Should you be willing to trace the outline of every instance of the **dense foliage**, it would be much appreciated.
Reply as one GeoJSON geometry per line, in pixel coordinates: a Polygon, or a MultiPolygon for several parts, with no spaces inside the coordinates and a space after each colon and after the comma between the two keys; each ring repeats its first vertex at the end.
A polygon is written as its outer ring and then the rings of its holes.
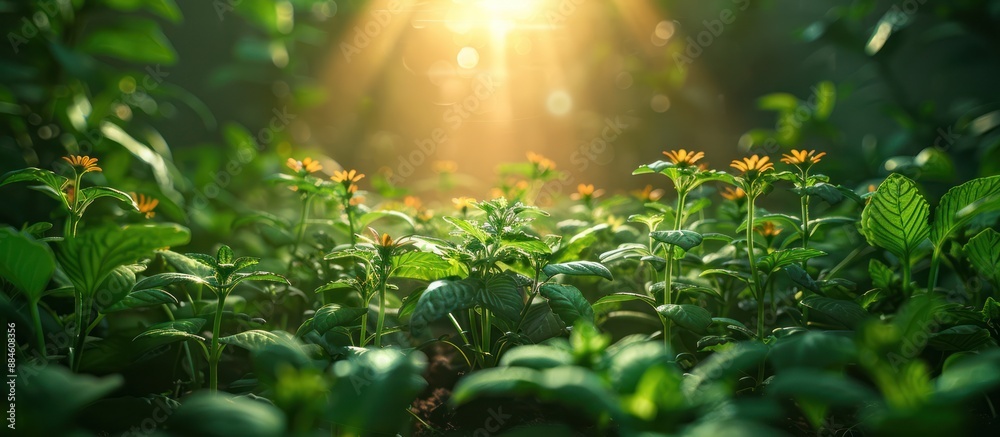
{"type": "MultiPolygon", "coordinates": [[[[11,428],[25,435],[151,434],[169,436],[375,435],[899,435],[986,434],[1000,429],[1000,181],[996,165],[996,112],[967,121],[968,134],[950,150],[917,142],[933,124],[934,109],[899,102],[889,111],[899,122],[891,147],[862,146],[882,172],[861,178],[843,169],[852,165],[832,115],[844,86],[821,81],[806,102],[786,93],[766,94],[759,105],[778,114],[778,128],[752,130],[741,142],[748,152],[723,167],[711,152],[667,147],[630,164],[644,189],[616,195],[576,181],[554,161],[539,154],[498,166],[499,182],[485,201],[464,197],[422,200],[383,171],[344,168],[319,153],[288,146],[290,134],[266,119],[257,135],[233,122],[222,126],[222,147],[169,147],[154,127],[178,104],[188,105],[209,126],[216,122],[197,99],[147,69],[128,70],[133,63],[173,63],[177,55],[159,26],[182,19],[174,1],[81,1],[0,4],[21,14],[44,14],[47,23],[30,36],[20,29],[13,61],[4,60],[0,90],[1,150],[5,159],[0,191],[8,208],[0,234],[0,314],[8,333],[11,428]],[[574,186],[573,195],[554,194],[553,186],[574,186]],[[985,157],[979,164],[955,160],[963,155],[985,157]],[[84,28],[84,16],[110,24],[84,28]],[[805,140],[829,146],[817,153],[805,140]]],[[[285,52],[279,74],[293,82],[309,69],[288,55],[316,40],[314,22],[286,23],[287,14],[320,13],[326,1],[243,1],[218,4],[259,27],[259,50],[285,52]]],[[[804,30],[804,39],[841,44],[879,4],[858,0],[804,30]]],[[[965,25],[975,34],[995,32],[975,24],[999,13],[995,3],[971,1],[927,11],[925,19],[965,25]]],[[[862,49],[877,58],[890,35],[927,22],[885,14],[862,49]]],[[[464,180],[453,162],[440,161],[425,185],[449,193],[464,180]]],[[[313,105],[309,94],[283,96],[296,111],[313,105]]]]}

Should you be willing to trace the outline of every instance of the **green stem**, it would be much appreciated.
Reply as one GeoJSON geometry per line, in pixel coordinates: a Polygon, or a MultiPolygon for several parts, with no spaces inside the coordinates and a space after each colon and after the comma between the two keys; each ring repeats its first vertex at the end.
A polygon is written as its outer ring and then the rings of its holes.
{"type": "Polygon", "coordinates": [[[218,366],[221,356],[219,340],[225,300],[228,290],[224,289],[219,289],[219,297],[216,310],[215,317],[213,321],[213,332],[211,344],[211,351],[209,367],[210,373],[210,384],[209,386],[210,392],[214,393],[218,391],[218,366]]]}
{"type": "Polygon", "coordinates": [[[375,337],[375,345],[377,348],[381,348],[381,339],[384,326],[385,312],[386,281],[384,279],[378,293],[379,307],[375,337]]]}
{"type": "Polygon", "coordinates": [[[902,269],[902,278],[903,282],[902,286],[903,290],[903,294],[908,298],[912,297],[911,282],[911,272],[910,257],[908,253],[901,259],[902,269]]]}
{"type": "Polygon", "coordinates": [[[30,302],[29,305],[30,312],[32,319],[36,336],[37,346],[44,361],[47,361],[47,355],[42,327],[37,302],[30,302]]]}
{"type": "Polygon", "coordinates": [[[936,287],[941,260],[941,252],[936,246],[932,253],[930,268],[928,278],[928,284],[927,289],[930,294],[936,287]]]}
{"type": "Polygon", "coordinates": [[[300,216],[299,222],[297,226],[297,232],[295,241],[291,253],[291,258],[289,261],[288,269],[290,270],[293,264],[299,247],[303,239],[307,225],[307,220],[311,203],[313,197],[309,195],[305,195],[300,216]]]}
{"type": "MultiPolygon", "coordinates": [[[[674,250],[672,245],[664,244],[666,252],[664,257],[666,265],[664,284],[664,291],[663,300],[665,306],[673,303],[672,294],[673,266],[673,258],[674,250]]],[[[678,196],[675,211],[673,230],[680,230],[683,224],[683,210],[686,202],[687,190],[682,187],[678,187],[678,196]]],[[[664,326],[664,346],[669,347],[671,336],[672,324],[669,318],[661,316],[664,326]]]]}
{"type": "Polygon", "coordinates": [[[354,220],[353,215],[351,209],[352,209],[349,198],[345,205],[345,209],[348,220],[350,241],[352,247],[356,246],[356,238],[354,224],[354,220]]]}
{"type": "Polygon", "coordinates": [[[463,340],[467,344],[471,344],[469,340],[464,331],[457,320],[452,313],[448,313],[449,318],[459,335],[463,340]]]}
{"type": "Polygon", "coordinates": [[[81,296],[77,303],[77,337],[74,354],[73,364],[72,368],[74,372],[78,371],[82,362],[83,350],[88,330],[86,325],[86,321],[89,317],[90,311],[92,307],[92,298],[85,299],[81,296]]]}

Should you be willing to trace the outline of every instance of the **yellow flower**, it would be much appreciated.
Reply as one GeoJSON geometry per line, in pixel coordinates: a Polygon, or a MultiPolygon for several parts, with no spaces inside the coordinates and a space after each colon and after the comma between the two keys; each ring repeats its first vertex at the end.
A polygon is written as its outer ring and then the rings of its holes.
{"type": "Polygon", "coordinates": [[[774,169],[773,163],[769,162],[769,157],[765,156],[761,157],[755,154],[748,158],[743,158],[743,161],[737,160],[732,161],[731,166],[745,174],[752,172],[763,172],[774,169]]]}
{"type": "Polygon", "coordinates": [[[650,202],[655,201],[661,198],[664,192],[662,189],[653,189],[652,185],[647,184],[642,190],[638,190],[632,191],[632,194],[642,201],[646,202],[650,202]]]}
{"type": "Polygon", "coordinates": [[[822,157],[826,154],[825,152],[815,153],[815,150],[792,150],[790,154],[782,154],[781,162],[792,165],[812,165],[818,163],[822,157]]]}
{"type": "Polygon", "coordinates": [[[357,182],[364,178],[365,175],[356,171],[357,170],[350,170],[335,171],[331,179],[336,182],[341,183],[352,183],[357,182]]]}
{"type": "Polygon", "coordinates": [[[555,169],[556,165],[553,161],[539,154],[532,152],[527,152],[527,158],[530,163],[534,164],[539,170],[543,172],[549,170],[555,169]]]}
{"type": "Polygon", "coordinates": [[[359,187],[358,186],[358,185],[351,183],[353,184],[348,185],[347,189],[348,193],[353,194],[357,192],[359,187]]]}
{"type": "Polygon", "coordinates": [[[285,164],[295,172],[300,172],[304,170],[308,173],[312,173],[320,171],[323,167],[318,161],[314,160],[310,157],[305,157],[301,162],[289,157],[285,164]]]}
{"type": "Polygon", "coordinates": [[[457,170],[458,166],[456,162],[447,160],[443,160],[434,162],[433,168],[436,173],[448,174],[455,173],[457,170]]]}
{"type": "Polygon", "coordinates": [[[159,203],[158,199],[146,196],[142,194],[137,194],[133,192],[131,196],[135,201],[141,214],[144,214],[147,219],[153,218],[155,215],[154,209],[159,203]]]}
{"type": "Polygon", "coordinates": [[[71,155],[62,157],[66,161],[71,165],[81,174],[93,171],[101,173],[102,169],[96,165],[98,159],[87,156],[71,155]]]}
{"type": "Polygon", "coordinates": [[[732,201],[736,201],[745,198],[746,194],[742,188],[738,188],[725,187],[724,191],[720,192],[723,198],[732,201]]]}
{"type": "Polygon", "coordinates": [[[452,201],[456,208],[456,209],[464,211],[473,206],[475,202],[476,202],[474,198],[468,197],[459,197],[457,198],[453,198],[452,201]]]}
{"type": "Polygon", "coordinates": [[[673,151],[664,151],[663,153],[674,165],[682,167],[691,166],[704,157],[704,152],[690,152],[684,149],[680,149],[673,151]]]}
{"type": "Polygon", "coordinates": [[[778,227],[772,222],[765,222],[758,226],[755,227],[755,231],[765,237],[772,237],[776,236],[780,234],[783,228],[778,227]]]}

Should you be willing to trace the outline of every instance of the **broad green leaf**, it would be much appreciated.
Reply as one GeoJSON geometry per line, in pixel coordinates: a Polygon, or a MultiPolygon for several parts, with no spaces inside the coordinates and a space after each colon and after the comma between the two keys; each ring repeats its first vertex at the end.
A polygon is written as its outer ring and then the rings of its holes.
{"type": "Polygon", "coordinates": [[[739,272],[734,270],[724,269],[708,269],[701,272],[699,276],[724,275],[736,279],[745,283],[749,282],[749,277],[747,274],[739,272]]]}
{"type": "Polygon", "coordinates": [[[696,401],[702,396],[712,399],[714,390],[703,390],[708,386],[720,383],[726,386],[735,382],[735,378],[752,368],[756,368],[765,358],[768,352],[768,347],[757,341],[735,343],[733,347],[714,353],[697,365],[683,381],[684,392],[696,401]]]}
{"type": "Polygon", "coordinates": [[[474,238],[484,244],[490,238],[488,234],[477,226],[463,219],[449,216],[446,216],[442,218],[469,236],[474,238]]]}
{"type": "Polygon", "coordinates": [[[757,267],[766,273],[770,274],[785,266],[793,264],[797,264],[809,259],[826,255],[826,253],[820,250],[803,248],[791,248],[789,249],[777,250],[766,255],[761,256],[757,258],[757,267]]]}
{"type": "Polygon", "coordinates": [[[411,230],[417,225],[411,217],[401,212],[392,210],[382,210],[378,211],[373,211],[363,214],[358,220],[357,229],[365,229],[373,222],[384,219],[392,219],[403,222],[408,225],[411,230]]]}
{"type": "Polygon", "coordinates": [[[151,326],[145,331],[134,338],[133,341],[141,339],[153,339],[152,344],[146,345],[151,348],[155,346],[188,339],[195,339],[203,341],[206,340],[197,334],[205,323],[205,319],[196,318],[194,319],[184,319],[165,322],[151,326]]]}
{"type": "Polygon", "coordinates": [[[523,345],[511,349],[503,354],[499,363],[501,367],[521,367],[539,370],[544,369],[570,365],[573,365],[573,358],[571,354],[565,350],[545,345],[523,345]]]}
{"type": "Polygon", "coordinates": [[[201,392],[193,395],[184,401],[178,409],[167,416],[167,424],[172,434],[188,436],[218,436],[264,437],[282,435],[286,433],[287,427],[285,415],[274,405],[242,396],[236,396],[225,393],[216,394],[201,392]]]}
{"type": "Polygon", "coordinates": [[[850,337],[815,331],[781,338],[773,347],[768,357],[779,373],[789,370],[801,368],[809,368],[819,370],[839,369],[857,359],[858,352],[857,347],[850,337]]]}
{"type": "Polygon", "coordinates": [[[317,310],[313,318],[313,326],[316,331],[322,334],[336,327],[345,326],[354,326],[359,319],[368,311],[367,308],[363,308],[343,307],[337,304],[328,304],[317,310]]]}
{"type": "Polygon", "coordinates": [[[47,244],[40,242],[28,235],[9,227],[0,228],[0,275],[18,289],[24,293],[29,302],[33,304],[38,302],[55,270],[55,256],[47,244]]]}
{"type": "Polygon", "coordinates": [[[713,323],[712,318],[710,313],[700,306],[687,304],[665,304],[656,308],[657,312],[666,318],[672,321],[679,326],[697,333],[703,333],[713,323]]]}
{"type": "Polygon", "coordinates": [[[868,313],[859,305],[853,302],[829,298],[821,296],[810,296],[803,299],[800,303],[800,305],[810,310],[809,316],[810,320],[817,320],[846,329],[853,329],[868,317],[868,313]]]}
{"type": "Polygon", "coordinates": [[[767,394],[780,398],[794,398],[814,426],[820,426],[825,419],[827,408],[832,407],[839,407],[843,408],[869,404],[879,399],[878,393],[855,380],[843,375],[811,369],[790,369],[777,375],[767,386],[767,394]]]}
{"type": "Polygon", "coordinates": [[[431,283],[418,300],[414,309],[410,320],[411,328],[415,333],[419,333],[431,322],[439,319],[454,311],[470,308],[476,305],[479,300],[479,290],[483,285],[480,280],[471,278],[460,280],[441,280],[431,283]]]}
{"type": "Polygon", "coordinates": [[[599,263],[590,261],[573,261],[565,263],[549,264],[543,268],[543,272],[550,277],[560,274],[575,276],[598,276],[609,280],[613,280],[612,274],[606,267],[599,263]]]}
{"type": "Polygon", "coordinates": [[[478,299],[478,303],[491,311],[492,313],[508,320],[515,320],[519,317],[524,305],[524,298],[521,292],[521,288],[515,278],[508,274],[501,274],[487,279],[479,291],[478,299]]]}
{"type": "Polygon", "coordinates": [[[542,372],[524,367],[499,367],[484,369],[470,374],[459,380],[452,394],[452,401],[457,407],[482,397],[509,397],[529,395],[536,392],[541,383],[542,372]]]}
{"type": "Polygon", "coordinates": [[[109,197],[117,200],[129,207],[134,211],[139,211],[139,208],[134,199],[128,194],[113,188],[100,186],[84,188],[80,190],[79,205],[80,210],[83,210],[97,199],[103,197],[109,197]]]}
{"type": "Polygon", "coordinates": [[[949,236],[965,225],[978,214],[994,211],[1000,209],[1000,175],[975,179],[950,189],[943,195],[937,208],[935,209],[931,232],[931,237],[936,246],[940,247],[949,236]]]}
{"type": "Polygon", "coordinates": [[[909,259],[914,250],[930,235],[930,225],[928,224],[929,206],[913,181],[898,173],[894,173],[881,183],[876,192],[869,198],[869,202],[862,212],[862,231],[870,244],[883,248],[902,259],[909,259]]]}
{"type": "Polygon", "coordinates": [[[592,246],[598,239],[598,233],[602,232],[608,229],[608,225],[602,223],[584,230],[574,235],[566,241],[563,242],[551,259],[554,262],[562,262],[579,259],[581,253],[592,246]]]}
{"type": "Polygon", "coordinates": [[[148,289],[159,289],[173,284],[180,283],[203,284],[207,282],[200,277],[191,274],[170,272],[166,272],[150,276],[137,282],[134,287],[135,290],[148,289]]]}
{"type": "Polygon", "coordinates": [[[409,251],[393,258],[394,269],[392,275],[397,277],[431,281],[447,276],[452,266],[449,262],[437,254],[417,251],[409,251]]]}
{"type": "Polygon", "coordinates": [[[943,351],[974,351],[982,349],[986,347],[996,347],[997,343],[993,339],[989,331],[978,326],[972,325],[959,325],[931,334],[927,345],[943,351]]]}
{"type": "Polygon", "coordinates": [[[568,326],[572,326],[576,324],[579,319],[594,324],[594,310],[578,288],[568,285],[546,283],[540,287],[540,292],[547,300],[549,305],[554,313],[568,326]]]}
{"type": "Polygon", "coordinates": [[[135,308],[160,305],[171,303],[175,304],[179,302],[170,294],[162,290],[156,289],[140,289],[131,292],[122,299],[112,305],[101,310],[103,314],[135,308]]]}
{"type": "Polygon", "coordinates": [[[654,299],[645,295],[634,293],[615,293],[603,297],[597,300],[592,306],[595,313],[605,313],[619,307],[621,303],[631,301],[642,301],[654,309],[655,309],[657,305],[654,299]]]}
{"type": "Polygon", "coordinates": [[[268,346],[282,342],[282,337],[274,333],[261,330],[250,330],[241,333],[219,338],[220,343],[237,346],[252,351],[258,351],[268,346]]]}
{"type": "Polygon", "coordinates": [[[406,411],[419,393],[428,385],[421,376],[426,366],[426,359],[421,352],[406,354],[394,349],[367,350],[367,351],[333,363],[331,373],[336,379],[329,389],[330,393],[325,408],[327,417],[348,429],[364,430],[360,435],[394,435],[413,419],[406,411]]]}
{"type": "Polygon", "coordinates": [[[654,231],[649,234],[655,240],[668,244],[677,246],[687,251],[701,244],[703,237],[697,232],[686,230],[672,230],[668,231],[654,231]]]}
{"type": "Polygon", "coordinates": [[[516,233],[514,234],[508,234],[504,235],[501,241],[502,245],[516,248],[524,251],[530,254],[550,254],[551,250],[545,242],[534,236],[522,233],[516,233]]]}
{"type": "Polygon", "coordinates": [[[172,267],[180,272],[201,278],[206,278],[214,275],[214,271],[210,266],[203,263],[186,255],[168,250],[161,250],[156,252],[168,262],[172,267]]]}
{"type": "Polygon", "coordinates": [[[132,12],[141,9],[145,9],[174,23],[180,22],[182,18],[181,12],[174,0],[101,0],[107,5],[122,12],[132,12]]]}
{"type": "Polygon", "coordinates": [[[1000,285],[1000,233],[988,227],[974,237],[964,246],[963,250],[972,266],[981,274],[990,280],[996,286],[1000,285]]]}
{"type": "MultiPolygon", "coordinates": [[[[628,344],[617,350],[614,354],[607,358],[607,375],[614,388],[620,393],[631,393],[635,391],[642,377],[649,368],[656,366],[669,366],[673,365],[674,358],[669,351],[661,342],[642,341],[628,344]]],[[[680,372],[675,373],[680,377],[680,372]]]]}
{"type": "Polygon", "coordinates": [[[5,435],[49,436],[73,434],[70,430],[79,430],[79,422],[86,413],[86,407],[118,390],[123,386],[125,378],[118,374],[99,377],[83,374],[77,374],[62,366],[53,364],[38,366],[27,363],[18,363],[17,379],[8,379],[8,388],[16,386],[16,407],[17,418],[16,423],[8,422],[4,428],[13,430],[5,435]]]}
{"type": "Polygon", "coordinates": [[[191,236],[187,229],[178,225],[152,224],[150,225],[130,225],[119,228],[114,226],[85,230],[75,237],[68,237],[59,243],[56,256],[74,287],[86,297],[97,291],[97,286],[116,268],[123,265],[130,264],[160,248],[186,244],[191,236]]]}
{"type": "Polygon", "coordinates": [[[935,382],[937,395],[947,404],[955,404],[974,396],[980,397],[1000,386],[1000,351],[992,349],[959,362],[955,365],[946,367],[939,378],[935,382]]]}
{"type": "Polygon", "coordinates": [[[105,26],[95,28],[92,32],[85,36],[79,46],[82,51],[95,55],[105,55],[131,62],[170,65],[176,61],[177,55],[169,40],[163,33],[158,24],[154,21],[134,18],[122,23],[118,28],[105,26]]]}
{"type": "Polygon", "coordinates": [[[356,290],[358,285],[357,280],[353,279],[340,279],[338,280],[332,281],[318,287],[314,291],[314,293],[318,293],[333,290],[356,290]]]}
{"type": "Polygon", "coordinates": [[[875,259],[872,259],[869,264],[868,271],[870,277],[871,277],[873,285],[877,288],[888,290],[893,282],[894,274],[892,270],[882,262],[875,259]]]}
{"type": "Polygon", "coordinates": [[[8,172],[0,177],[0,187],[11,183],[22,182],[41,182],[45,188],[43,192],[66,205],[68,202],[66,195],[63,191],[63,186],[69,182],[68,178],[57,174],[52,171],[31,167],[21,169],[8,172]]]}
{"type": "Polygon", "coordinates": [[[820,288],[810,275],[798,264],[785,265],[783,269],[793,282],[802,287],[815,293],[819,292],[820,288]]]}
{"type": "Polygon", "coordinates": [[[275,273],[265,272],[251,272],[249,273],[238,273],[233,276],[232,281],[233,284],[245,281],[259,281],[272,282],[290,285],[290,282],[284,277],[275,273]]]}

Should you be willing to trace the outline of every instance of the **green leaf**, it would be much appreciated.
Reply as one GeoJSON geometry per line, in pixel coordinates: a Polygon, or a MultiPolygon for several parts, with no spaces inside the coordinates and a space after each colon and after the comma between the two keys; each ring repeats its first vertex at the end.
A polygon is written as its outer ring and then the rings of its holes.
{"type": "Polygon", "coordinates": [[[890,289],[890,285],[893,283],[894,275],[893,271],[886,265],[880,261],[873,259],[869,262],[868,272],[870,277],[871,277],[873,285],[877,288],[886,290],[890,289]]]}
{"type": "Polygon", "coordinates": [[[479,290],[482,286],[482,281],[472,278],[460,280],[441,280],[431,283],[426,290],[420,297],[410,319],[411,329],[415,333],[419,333],[431,322],[439,319],[454,311],[470,308],[476,305],[479,300],[479,290]]]}
{"type": "Polygon", "coordinates": [[[889,176],[869,199],[869,203],[862,212],[862,231],[870,244],[883,248],[900,258],[908,260],[915,249],[930,235],[930,225],[928,224],[929,206],[913,181],[897,173],[889,176]]]}
{"type": "Polygon", "coordinates": [[[196,318],[194,319],[183,319],[165,322],[151,326],[145,331],[134,338],[133,341],[141,339],[149,339],[154,340],[146,346],[150,348],[157,346],[177,341],[189,339],[195,339],[203,341],[206,340],[197,334],[205,323],[205,319],[196,318]]]}
{"type": "Polygon", "coordinates": [[[101,0],[108,6],[120,11],[131,12],[140,9],[145,9],[174,23],[179,23],[182,19],[182,15],[180,10],[174,0],[101,0]]]}
{"type": "Polygon", "coordinates": [[[411,217],[401,212],[392,210],[383,210],[379,211],[373,211],[363,214],[358,220],[357,229],[365,229],[372,223],[379,220],[388,218],[397,220],[407,224],[412,230],[417,225],[411,217]]]}
{"type": "Polygon", "coordinates": [[[766,255],[761,256],[757,258],[757,264],[758,268],[767,274],[770,274],[785,266],[793,264],[797,264],[809,259],[826,255],[826,253],[820,250],[803,248],[792,248],[788,249],[777,250],[766,255]]]}
{"type": "Polygon", "coordinates": [[[447,276],[452,266],[449,262],[438,255],[433,253],[416,251],[409,251],[397,256],[393,258],[394,269],[392,275],[396,277],[431,281],[447,276]]]}
{"type": "MultiPolygon", "coordinates": [[[[641,341],[625,345],[607,359],[607,375],[613,386],[620,393],[633,393],[636,389],[647,370],[655,366],[671,366],[674,359],[667,348],[660,342],[641,341]]],[[[680,372],[675,372],[678,377],[680,372]]]]}
{"type": "Polygon", "coordinates": [[[657,312],[666,318],[673,321],[677,325],[694,332],[699,333],[703,333],[713,323],[711,315],[708,311],[701,307],[696,305],[682,304],[665,304],[656,308],[657,312]]]}
{"type": "Polygon", "coordinates": [[[502,355],[499,364],[502,368],[503,366],[512,367],[521,367],[539,370],[544,369],[570,365],[573,365],[573,358],[571,354],[565,350],[546,345],[523,345],[511,349],[502,355]]]}
{"type": "Polygon", "coordinates": [[[517,281],[512,275],[506,274],[501,274],[487,279],[478,294],[478,303],[488,309],[494,314],[499,316],[509,321],[517,320],[524,306],[524,297],[522,296],[521,289],[517,281]]]}
{"type": "Polygon", "coordinates": [[[990,280],[996,286],[1000,286],[1000,233],[988,227],[971,239],[963,248],[963,250],[972,266],[982,275],[990,280]]]}
{"type": "Polygon", "coordinates": [[[470,374],[459,380],[452,394],[452,401],[457,407],[482,397],[503,397],[507,398],[522,395],[527,395],[536,391],[541,384],[541,375],[539,371],[523,367],[502,367],[484,369],[470,374]]]}
{"type": "Polygon", "coordinates": [[[612,310],[618,307],[620,303],[625,302],[638,300],[644,302],[652,308],[655,309],[657,305],[654,299],[645,295],[634,293],[616,293],[599,298],[592,306],[592,309],[597,313],[604,313],[612,310]]]}
{"type": "Polygon", "coordinates": [[[823,417],[814,417],[808,414],[808,405],[820,405],[824,416],[826,407],[854,407],[858,405],[867,405],[879,399],[878,394],[871,389],[857,381],[843,375],[810,369],[791,369],[780,373],[768,384],[766,389],[768,395],[780,398],[794,398],[815,426],[821,425],[823,417]]]}
{"type": "Polygon", "coordinates": [[[33,304],[38,302],[55,270],[55,257],[48,245],[38,241],[26,234],[9,227],[0,228],[0,275],[24,293],[29,302],[33,304]]]}
{"type": "Polygon", "coordinates": [[[105,55],[132,62],[141,63],[171,65],[177,60],[176,53],[169,40],[163,33],[158,24],[153,21],[134,18],[124,22],[117,28],[105,26],[100,27],[84,37],[79,46],[82,51],[95,55],[105,55]]]}
{"type": "Polygon", "coordinates": [[[1000,209],[1000,175],[975,179],[950,189],[943,195],[937,208],[935,209],[931,232],[931,237],[936,247],[940,247],[949,236],[965,225],[978,214],[994,211],[1000,209]]]}
{"type": "Polygon", "coordinates": [[[278,344],[282,341],[281,337],[274,333],[261,330],[251,330],[220,338],[220,343],[237,346],[252,351],[258,351],[263,349],[268,346],[278,344]]]}
{"type": "Polygon", "coordinates": [[[175,304],[179,302],[170,294],[162,290],[156,289],[139,289],[131,292],[119,301],[101,310],[104,314],[135,308],[160,305],[171,303],[175,304]]]}
{"type": "MultiPolygon", "coordinates": [[[[759,216],[754,218],[755,227],[765,223],[773,223],[780,226],[779,227],[787,229],[799,229],[801,226],[801,222],[799,218],[784,214],[772,213],[759,216]]],[[[744,219],[735,232],[741,233],[745,231],[748,222],[744,219]]]]}
{"type": "Polygon", "coordinates": [[[507,234],[502,237],[502,245],[516,248],[524,251],[530,254],[542,255],[551,253],[551,250],[545,242],[534,236],[522,233],[517,233],[513,234],[507,234]]]}
{"type": "Polygon", "coordinates": [[[703,239],[702,235],[696,232],[687,230],[672,230],[668,231],[654,231],[649,234],[655,240],[668,244],[680,247],[686,251],[688,251],[702,243],[703,239]]]}
{"type": "Polygon", "coordinates": [[[121,202],[134,211],[139,211],[139,208],[132,197],[128,194],[113,188],[107,187],[97,186],[95,187],[88,187],[80,190],[79,207],[81,211],[87,207],[97,199],[103,197],[111,197],[121,202]]]}
{"type": "MultiPolygon", "coordinates": [[[[419,393],[428,385],[421,375],[426,365],[426,358],[419,352],[405,354],[393,349],[369,350],[363,352],[333,363],[331,373],[336,379],[329,391],[328,402],[324,402],[327,417],[346,429],[357,430],[357,435],[394,435],[410,423],[411,417],[406,411],[419,393]]],[[[274,433],[281,436],[287,432],[274,433]]],[[[327,387],[319,387],[323,391],[327,387]]]]}
{"type": "Polygon", "coordinates": [[[68,201],[62,187],[69,182],[68,178],[58,175],[51,171],[32,167],[20,169],[8,172],[0,177],[0,187],[9,184],[19,182],[41,182],[45,188],[43,192],[57,200],[61,201],[64,205],[68,205],[68,201]]]}
{"type": "Polygon", "coordinates": [[[167,250],[161,250],[156,253],[166,260],[172,267],[180,272],[201,278],[206,278],[214,275],[214,271],[211,266],[215,263],[214,257],[211,264],[207,265],[204,263],[183,254],[167,250]]]}
{"type": "Polygon", "coordinates": [[[347,289],[350,290],[356,290],[358,286],[357,280],[353,279],[337,279],[339,280],[332,281],[318,287],[314,291],[314,293],[326,292],[326,291],[347,289]]]}
{"type": "Polygon", "coordinates": [[[238,397],[226,393],[218,394],[201,392],[193,395],[184,401],[180,407],[167,417],[167,425],[173,434],[189,436],[218,436],[265,437],[285,434],[287,428],[285,415],[278,408],[267,402],[258,401],[242,396],[238,397]]]}
{"type": "Polygon", "coordinates": [[[818,285],[808,273],[807,271],[798,264],[792,264],[784,266],[784,270],[791,280],[798,285],[815,293],[819,293],[820,289],[818,285]]]}
{"type": "Polygon", "coordinates": [[[104,227],[85,231],[75,237],[68,237],[59,243],[56,256],[74,287],[85,296],[90,296],[97,290],[97,286],[117,267],[135,262],[142,257],[151,254],[154,249],[185,244],[190,240],[190,234],[187,229],[178,225],[152,224],[150,225],[130,225],[122,227],[104,227]]]}
{"type": "Polygon", "coordinates": [[[938,332],[930,335],[928,345],[943,351],[974,351],[982,349],[985,347],[996,347],[997,343],[993,340],[989,331],[978,326],[972,325],[958,325],[938,332]]]}
{"type": "Polygon", "coordinates": [[[858,349],[850,337],[843,336],[822,332],[814,331],[797,335],[793,335],[779,339],[772,349],[768,357],[779,373],[801,368],[807,368],[819,370],[840,369],[857,359],[858,349]]]}
{"type": "Polygon", "coordinates": [[[868,317],[868,313],[859,305],[854,302],[834,299],[821,296],[810,296],[803,299],[799,305],[810,309],[810,320],[818,319],[823,322],[832,324],[847,329],[854,329],[863,321],[868,317]]]}
{"type": "Polygon", "coordinates": [[[158,289],[166,287],[173,284],[181,283],[204,284],[208,282],[197,276],[184,273],[167,272],[154,275],[143,279],[137,282],[134,287],[135,290],[150,289],[158,289]]]}
{"type": "Polygon", "coordinates": [[[369,309],[363,308],[343,307],[337,304],[328,304],[317,310],[313,318],[313,326],[316,331],[322,334],[336,327],[347,326],[354,326],[356,323],[369,309]]]}
{"type": "Polygon", "coordinates": [[[797,97],[788,93],[773,93],[762,96],[758,100],[758,107],[763,110],[780,111],[793,111],[799,107],[799,101],[797,97]]]}
{"type": "Polygon", "coordinates": [[[449,216],[446,216],[442,218],[469,236],[474,238],[484,244],[489,238],[488,234],[475,225],[463,219],[449,216]]]}
{"type": "Polygon", "coordinates": [[[702,271],[700,275],[701,277],[715,275],[723,275],[728,276],[748,284],[749,279],[748,275],[734,270],[724,269],[708,269],[703,271],[702,271]]]}
{"type": "Polygon", "coordinates": [[[540,287],[540,294],[547,299],[549,305],[554,313],[569,327],[575,325],[578,320],[583,320],[593,325],[595,317],[594,310],[578,288],[569,285],[546,283],[540,287]]]}
{"type": "Polygon", "coordinates": [[[550,277],[560,274],[575,276],[598,276],[609,280],[613,280],[612,274],[606,267],[599,263],[590,261],[573,261],[565,263],[549,264],[543,267],[543,272],[550,277]]]}
{"type": "Polygon", "coordinates": [[[252,272],[248,273],[238,273],[233,276],[232,283],[233,284],[239,283],[245,281],[259,281],[272,282],[290,285],[290,282],[284,277],[275,273],[265,272],[252,272]]]}

